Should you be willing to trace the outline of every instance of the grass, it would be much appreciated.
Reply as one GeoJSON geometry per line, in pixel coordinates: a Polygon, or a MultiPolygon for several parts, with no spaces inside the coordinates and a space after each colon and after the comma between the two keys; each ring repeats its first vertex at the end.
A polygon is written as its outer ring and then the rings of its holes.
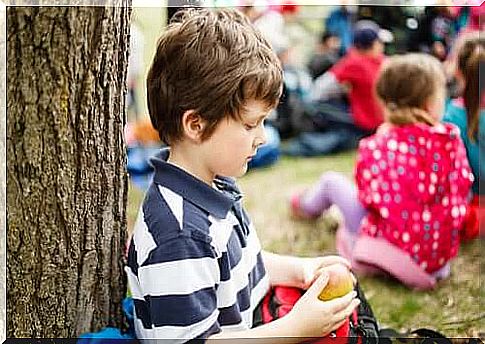
{"type": "MultiPolygon", "coordinates": [[[[452,265],[452,274],[450,278],[441,282],[435,290],[420,292],[408,289],[391,279],[361,277],[360,282],[381,325],[403,331],[423,327],[432,328],[452,337],[485,337],[485,310],[482,303],[485,296],[483,276],[480,272],[483,261],[481,242],[477,240],[462,246],[459,255],[452,265]]],[[[331,229],[336,223],[334,212],[314,222],[297,222],[288,217],[288,199],[293,192],[309,186],[326,170],[338,171],[347,174],[351,179],[355,156],[354,151],[332,156],[313,158],[283,158],[276,164],[268,168],[251,171],[237,182],[244,194],[244,204],[255,225],[263,247],[268,250],[279,253],[306,256],[313,256],[335,253],[335,232],[331,229]]],[[[128,226],[131,228],[143,194],[130,186],[128,210],[128,226]]]]}

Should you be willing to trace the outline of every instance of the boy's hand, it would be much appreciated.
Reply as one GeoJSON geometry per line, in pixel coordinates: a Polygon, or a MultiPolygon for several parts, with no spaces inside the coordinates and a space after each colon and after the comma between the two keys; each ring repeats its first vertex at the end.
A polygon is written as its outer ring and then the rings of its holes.
{"type": "Polygon", "coordinates": [[[355,298],[357,294],[354,290],[342,297],[327,301],[322,301],[318,299],[318,295],[328,282],[328,275],[322,272],[319,277],[298,301],[288,315],[280,320],[285,319],[288,327],[294,330],[295,336],[302,337],[319,337],[327,335],[331,332],[342,326],[347,318],[358,305],[361,302],[355,298]]]}
{"type": "Polygon", "coordinates": [[[350,270],[351,266],[349,262],[345,259],[339,256],[323,256],[325,257],[307,258],[301,258],[301,267],[302,279],[301,277],[302,284],[300,288],[305,290],[309,288],[318,278],[324,271],[324,268],[336,264],[341,264],[345,266],[350,270]]]}

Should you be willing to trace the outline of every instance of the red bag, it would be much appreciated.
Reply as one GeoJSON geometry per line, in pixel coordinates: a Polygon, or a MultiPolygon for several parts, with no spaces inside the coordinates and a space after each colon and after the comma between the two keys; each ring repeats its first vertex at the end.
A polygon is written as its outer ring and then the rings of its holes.
{"type": "MultiPolygon", "coordinates": [[[[342,326],[328,336],[304,342],[314,344],[362,344],[363,336],[367,339],[376,338],[377,340],[378,332],[377,323],[372,312],[359,287],[355,286],[360,300],[361,304],[346,321],[342,326]]],[[[290,312],[294,305],[304,292],[303,290],[297,288],[277,286],[272,288],[266,295],[258,307],[255,312],[255,326],[268,323],[284,316],[290,312]]]]}
{"type": "Polygon", "coordinates": [[[485,218],[485,204],[483,198],[481,200],[479,195],[474,195],[474,196],[467,209],[467,212],[463,226],[463,229],[460,236],[462,241],[468,241],[477,238],[480,234],[481,238],[485,236],[485,228],[481,228],[480,227],[480,223],[484,227],[483,222],[485,218]]]}

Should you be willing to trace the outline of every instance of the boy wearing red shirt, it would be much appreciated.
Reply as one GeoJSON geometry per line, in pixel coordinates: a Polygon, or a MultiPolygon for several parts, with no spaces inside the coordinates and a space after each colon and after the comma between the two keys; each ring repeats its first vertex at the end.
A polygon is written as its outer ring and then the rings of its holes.
{"type": "Polygon", "coordinates": [[[362,20],[355,25],[353,46],[342,59],[335,64],[331,69],[316,79],[311,96],[311,105],[314,115],[312,119],[319,132],[304,133],[290,143],[283,153],[290,155],[304,156],[323,155],[357,147],[358,141],[363,137],[372,134],[383,121],[382,110],[377,100],[374,89],[381,65],[385,58],[384,53],[384,43],[392,41],[392,33],[386,30],[382,30],[374,21],[362,20]],[[347,97],[349,104],[345,102],[347,97]]]}

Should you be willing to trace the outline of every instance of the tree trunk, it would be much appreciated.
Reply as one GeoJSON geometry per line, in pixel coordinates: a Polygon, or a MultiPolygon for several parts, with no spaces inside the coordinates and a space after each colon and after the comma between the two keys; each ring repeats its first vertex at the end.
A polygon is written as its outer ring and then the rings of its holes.
{"type": "MultiPolygon", "coordinates": [[[[6,221],[5,217],[6,211],[6,196],[5,192],[6,186],[6,159],[0,158],[0,243],[0,317],[0,342],[4,342],[5,338],[6,320],[6,314],[5,310],[6,306],[6,249],[5,245],[6,231],[6,221]]],[[[6,105],[4,96],[6,93],[6,56],[5,52],[6,44],[6,22],[5,18],[6,14],[6,8],[4,4],[0,4],[0,25],[1,29],[0,40],[0,120],[0,157],[5,157],[6,155],[6,137],[5,133],[6,127],[6,105]]]]}
{"type": "Polygon", "coordinates": [[[83,332],[99,330],[103,326],[121,326],[121,303],[126,286],[123,268],[123,251],[126,227],[127,175],[125,169],[125,150],[123,140],[123,128],[125,121],[125,85],[129,37],[130,3],[118,3],[111,7],[11,7],[7,9],[7,103],[8,107],[7,142],[7,337],[67,338],[77,336],[83,332]]]}

